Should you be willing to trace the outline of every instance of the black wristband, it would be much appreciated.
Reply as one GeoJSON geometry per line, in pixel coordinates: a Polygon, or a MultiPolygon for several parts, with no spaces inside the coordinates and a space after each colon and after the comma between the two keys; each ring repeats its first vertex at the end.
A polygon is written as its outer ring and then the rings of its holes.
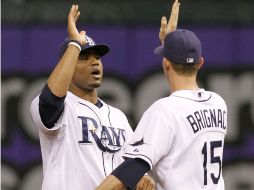
{"type": "Polygon", "coordinates": [[[115,169],[111,174],[118,178],[128,189],[135,189],[135,187],[138,182],[144,174],[150,170],[150,165],[145,161],[141,159],[137,158],[129,158],[126,160],[115,169]]]}

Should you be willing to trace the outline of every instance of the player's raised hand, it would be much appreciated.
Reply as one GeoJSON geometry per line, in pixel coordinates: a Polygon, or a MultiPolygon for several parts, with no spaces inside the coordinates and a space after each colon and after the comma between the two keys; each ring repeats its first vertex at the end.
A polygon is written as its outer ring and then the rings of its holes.
{"type": "Polygon", "coordinates": [[[161,25],[159,34],[159,38],[162,43],[163,44],[165,37],[167,33],[167,20],[165,16],[164,15],[161,19],[161,25]]]}
{"type": "Polygon", "coordinates": [[[76,26],[76,22],[80,15],[80,11],[78,9],[78,5],[72,5],[72,6],[69,12],[68,17],[68,25],[67,27],[68,37],[71,39],[79,41],[82,45],[86,43],[86,39],[85,37],[86,33],[85,31],[81,31],[79,32],[76,26]]]}
{"type": "Polygon", "coordinates": [[[174,4],[173,4],[169,20],[167,27],[167,33],[169,33],[175,30],[176,30],[177,26],[179,13],[180,3],[177,1],[179,0],[175,0],[174,4]]]}
{"type": "Polygon", "coordinates": [[[159,38],[162,43],[163,44],[165,37],[167,34],[175,30],[176,30],[177,26],[179,13],[180,3],[179,4],[178,0],[175,0],[172,7],[168,23],[166,18],[164,15],[161,19],[161,25],[159,34],[159,38]]]}
{"type": "Polygon", "coordinates": [[[146,175],[142,177],[138,183],[136,187],[136,190],[154,190],[155,188],[155,184],[152,178],[147,175],[146,175]]]}

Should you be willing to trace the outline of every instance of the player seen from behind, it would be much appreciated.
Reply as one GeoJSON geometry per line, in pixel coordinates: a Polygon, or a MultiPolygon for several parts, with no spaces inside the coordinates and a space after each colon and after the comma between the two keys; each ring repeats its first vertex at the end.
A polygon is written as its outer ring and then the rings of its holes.
{"type": "MultiPolygon", "coordinates": [[[[115,169],[112,173],[96,190],[102,190],[123,189],[126,187],[133,187],[144,173],[149,171],[155,181],[156,190],[224,190],[224,182],[222,174],[222,165],[224,140],[227,130],[227,107],[222,97],[216,93],[200,88],[197,83],[197,74],[199,70],[204,64],[204,60],[201,53],[201,43],[197,36],[192,32],[188,30],[179,29],[167,32],[167,23],[164,16],[161,21],[160,39],[163,45],[155,49],[155,53],[163,57],[162,64],[165,76],[168,82],[171,92],[170,96],[158,100],[151,105],[144,113],[127,147],[124,151],[125,162],[115,169]]],[[[176,0],[174,6],[179,10],[178,2],[176,0]]],[[[173,20],[176,23],[178,16],[178,11],[173,20]]]]}

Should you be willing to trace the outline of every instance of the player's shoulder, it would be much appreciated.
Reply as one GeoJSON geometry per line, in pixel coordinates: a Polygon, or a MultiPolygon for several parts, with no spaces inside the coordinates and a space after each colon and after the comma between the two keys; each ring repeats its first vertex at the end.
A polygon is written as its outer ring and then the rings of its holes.
{"type": "Polygon", "coordinates": [[[37,109],[39,105],[39,94],[37,94],[32,101],[30,105],[30,109],[32,112],[33,109],[37,109]]]}
{"type": "Polygon", "coordinates": [[[211,94],[211,99],[218,102],[219,103],[227,105],[226,104],[226,103],[223,97],[217,93],[212,91],[205,91],[211,94]]]}
{"type": "Polygon", "coordinates": [[[174,97],[173,97],[170,95],[166,97],[163,97],[155,101],[152,105],[152,107],[168,107],[168,106],[173,104],[174,102],[174,97]]]}
{"type": "Polygon", "coordinates": [[[157,100],[153,103],[152,103],[148,109],[145,111],[150,112],[158,112],[159,109],[161,111],[165,108],[163,107],[168,107],[171,101],[169,100],[171,99],[169,95],[168,97],[161,98],[157,100]]]}
{"type": "Polygon", "coordinates": [[[213,98],[217,98],[223,100],[222,96],[217,93],[213,91],[207,91],[205,92],[209,93],[213,96],[215,97],[213,98]]]}

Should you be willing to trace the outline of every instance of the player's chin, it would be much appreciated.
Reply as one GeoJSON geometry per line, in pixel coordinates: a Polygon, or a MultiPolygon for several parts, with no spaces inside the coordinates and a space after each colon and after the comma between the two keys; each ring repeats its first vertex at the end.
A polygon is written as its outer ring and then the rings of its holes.
{"type": "Polygon", "coordinates": [[[88,85],[92,88],[99,88],[101,85],[101,81],[99,81],[95,82],[88,85]]]}

